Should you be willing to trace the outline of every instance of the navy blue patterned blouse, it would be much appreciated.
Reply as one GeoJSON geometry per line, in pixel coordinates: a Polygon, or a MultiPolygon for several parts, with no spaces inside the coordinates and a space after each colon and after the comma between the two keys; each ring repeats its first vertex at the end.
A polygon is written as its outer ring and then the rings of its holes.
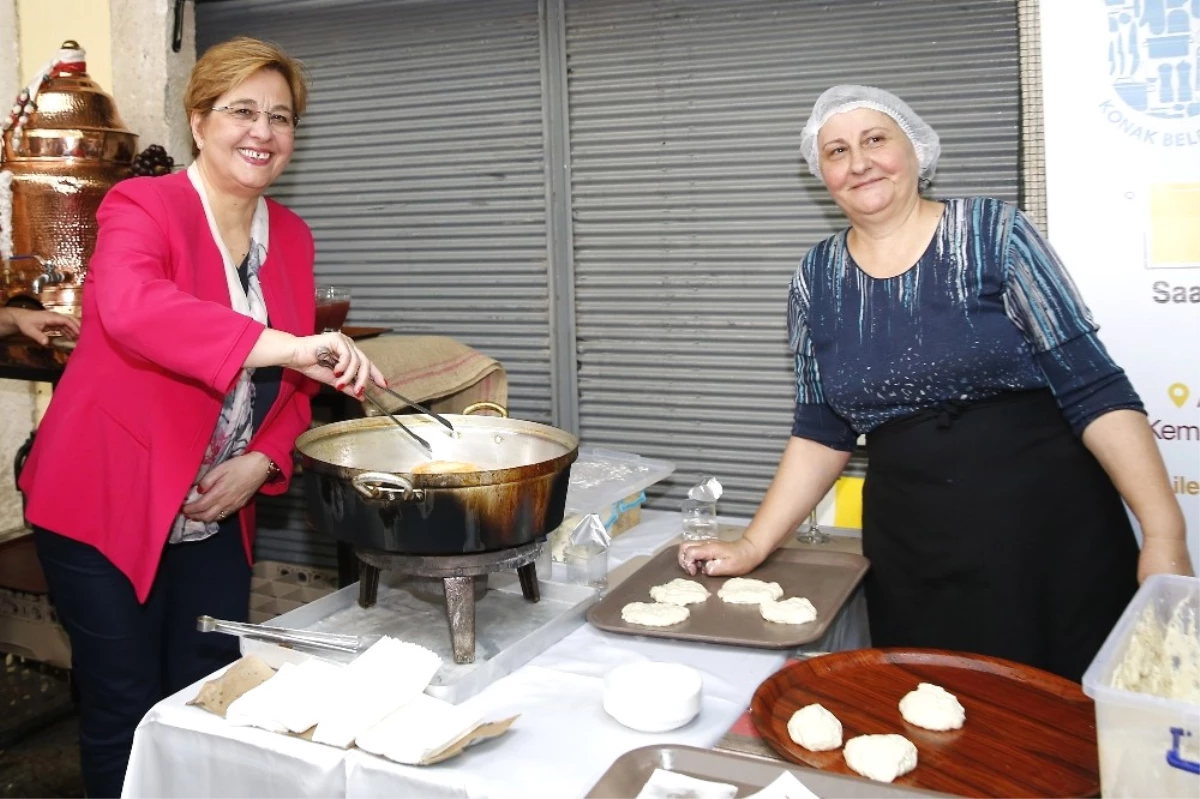
{"type": "Polygon", "coordinates": [[[1145,411],[1137,394],[1096,336],[1097,327],[1057,255],[1028,218],[1014,206],[991,198],[948,199],[941,221],[925,253],[912,268],[893,278],[875,279],[860,269],[847,249],[845,230],[810,249],[792,280],[789,296],[789,339],[796,356],[797,398],[792,434],[845,451],[853,450],[857,437],[886,422],[950,400],[980,400],[1008,391],[1050,388],[1076,434],[1102,413],[1121,408],[1145,411]]]}

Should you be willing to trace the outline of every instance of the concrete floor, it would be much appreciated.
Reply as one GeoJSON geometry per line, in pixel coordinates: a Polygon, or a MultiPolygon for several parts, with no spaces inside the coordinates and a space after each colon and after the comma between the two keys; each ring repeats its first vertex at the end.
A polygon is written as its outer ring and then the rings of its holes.
{"type": "Polygon", "coordinates": [[[84,793],[79,764],[77,716],[72,698],[68,672],[7,655],[0,682],[0,797],[83,797],[84,793]]]}

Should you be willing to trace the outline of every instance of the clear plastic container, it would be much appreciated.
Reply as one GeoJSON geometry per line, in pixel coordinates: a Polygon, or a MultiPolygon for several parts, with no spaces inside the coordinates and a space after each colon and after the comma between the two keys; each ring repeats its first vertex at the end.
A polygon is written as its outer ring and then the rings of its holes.
{"type": "Polygon", "coordinates": [[[684,541],[698,541],[711,540],[719,538],[719,527],[715,501],[710,501],[687,498],[681,502],[681,514],[682,536],[684,541]]]}
{"type": "Polygon", "coordinates": [[[598,516],[591,514],[584,517],[569,534],[569,538],[564,548],[567,582],[586,585],[596,588],[602,592],[607,589],[608,564],[608,549],[611,544],[611,537],[598,516]]]}
{"type": "Polygon", "coordinates": [[[1114,673],[1124,659],[1139,623],[1149,607],[1158,624],[1167,625],[1182,606],[1193,614],[1200,614],[1200,578],[1158,574],[1147,579],[1133,598],[1082,679],[1084,692],[1095,700],[1102,797],[1200,797],[1200,704],[1121,689],[1112,686],[1114,673]]]}
{"type": "Polygon", "coordinates": [[[607,589],[608,571],[608,548],[596,544],[576,545],[568,543],[565,549],[566,579],[568,583],[590,586],[603,592],[607,589]]]}
{"type": "Polygon", "coordinates": [[[565,506],[568,515],[597,514],[611,531],[621,515],[636,511],[645,500],[644,490],[674,473],[675,465],[670,462],[644,458],[635,454],[592,447],[580,447],[577,460],[572,466],[565,506]]]}

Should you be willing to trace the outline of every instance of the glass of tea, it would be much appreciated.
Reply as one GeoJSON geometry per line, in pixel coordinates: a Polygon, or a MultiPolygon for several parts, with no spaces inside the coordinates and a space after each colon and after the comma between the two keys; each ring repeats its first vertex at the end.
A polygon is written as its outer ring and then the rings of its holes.
{"type": "Polygon", "coordinates": [[[350,307],[351,293],[349,288],[327,285],[318,285],[315,292],[316,310],[316,316],[315,329],[320,332],[339,331],[345,322],[350,307]]]}

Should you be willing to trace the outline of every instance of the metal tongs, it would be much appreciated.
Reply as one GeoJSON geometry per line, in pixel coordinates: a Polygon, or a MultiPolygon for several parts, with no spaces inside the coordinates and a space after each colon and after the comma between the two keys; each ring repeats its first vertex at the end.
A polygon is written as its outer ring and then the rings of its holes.
{"type": "MultiPolygon", "coordinates": [[[[366,400],[382,414],[387,416],[424,449],[428,456],[432,456],[432,447],[428,441],[408,428],[394,413],[387,410],[376,400],[370,395],[370,390],[378,387],[368,382],[362,397],[366,400]]],[[[405,405],[431,417],[451,431],[456,432],[452,424],[443,417],[425,406],[408,398],[396,391],[388,387],[380,388],[405,405]]],[[[336,362],[331,353],[325,353],[318,357],[318,364],[330,369],[335,368],[336,362]]]]}
{"type": "Polygon", "coordinates": [[[422,447],[428,456],[432,457],[432,447],[428,441],[408,428],[394,413],[388,411],[370,395],[369,391],[365,392],[363,397],[381,413],[389,418],[422,447]]]}
{"type": "MultiPolygon", "coordinates": [[[[402,423],[394,413],[388,411],[370,395],[370,389],[379,388],[369,383],[363,397],[368,401],[378,410],[389,417],[420,444],[431,457],[432,455],[432,447],[426,440],[415,433],[402,423]]],[[[420,412],[431,417],[454,433],[455,429],[451,423],[443,417],[425,406],[408,398],[389,387],[382,387],[381,390],[389,394],[404,404],[411,407],[420,412]]]]}
{"type": "Polygon", "coordinates": [[[431,417],[444,426],[452,432],[456,432],[452,424],[446,419],[422,404],[407,398],[403,395],[389,387],[386,386],[381,389],[386,392],[404,404],[422,413],[431,417]]]}
{"type": "Polygon", "coordinates": [[[364,641],[358,636],[274,627],[215,619],[207,614],[197,617],[197,629],[201,632],[218,632],[263,641],[291,646],[354,653],[363,649],[364,641]]]}

